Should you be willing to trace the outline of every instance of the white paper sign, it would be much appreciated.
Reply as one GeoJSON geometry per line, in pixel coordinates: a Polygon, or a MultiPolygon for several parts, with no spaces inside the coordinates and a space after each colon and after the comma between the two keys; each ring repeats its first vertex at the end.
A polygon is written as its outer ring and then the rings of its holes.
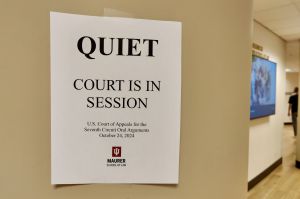
{"type": "Polygon", "coordinates": [[[181,72],[181,23],[173,22],[120,18],[85,16],[51,12],[51,128],[52,184],[112,183],[163,183],[174,184],[178,183],[179,163],[180,124],[181,72]]]}

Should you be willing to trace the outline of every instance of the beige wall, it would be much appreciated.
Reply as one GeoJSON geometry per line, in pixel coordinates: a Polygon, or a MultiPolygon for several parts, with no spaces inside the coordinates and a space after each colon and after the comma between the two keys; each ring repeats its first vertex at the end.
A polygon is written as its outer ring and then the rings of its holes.
{"type": "Polygon", "coordinates": [[[87,199],[106,198],[118,199],[122,198],[141,199],[147,198],[156,199],[198,198],[213,199],[241,199],[246,197],[247,181],[248,138],[250,83],[252,0],[230,0],[170,1],[151,1],[125,0],[111,1],[91,0],[41,1],[35,0],[21,1],[12,0],[1,2],[0,14],[1,28],[0,68],[1,72],[1,93],[0,176],[0,199],[87,199]],[[91,15],[102,15],[105,7],[131,13],[134,17],[165,20],[177,20],[183,22],[182,77],[182,107],[180,169],[180,182],[179,186],[139,185],[83,185],[54,187],[50,185],[50,82],[49,11],[55,11],[91,15]]]}
{"type": "Polygon", "coordinates": [[[299,72],[300,62],[300,41],[298,40],[294,41],[288,41],[286,44],[286,67],[289,71],[294,72],[299,72]]]}
{"type": "Polygon", "coordinates": [[[286,73],[286,92],[293,92],[294,90],[294,88],[298,86],[299,78],[299,73],[297,72],[288,72],[290,73],[286,73]]]}
{"type": "Polygon", "coordinates": [[[262,172],[276,161],[282,156],[282,139],[283,125],[285,114],[287,114],[285,111],[286,104],[285,103],[285,42],[277,36],[255,22],[254,27],[254,42],[264,47],[263,53],[269,56],[271,61],[277,63],[276,94],[276,114],[267,117],[251,120],[250,124],[249,141],[249,169],[248,180],[251,180],[262,172]]]}

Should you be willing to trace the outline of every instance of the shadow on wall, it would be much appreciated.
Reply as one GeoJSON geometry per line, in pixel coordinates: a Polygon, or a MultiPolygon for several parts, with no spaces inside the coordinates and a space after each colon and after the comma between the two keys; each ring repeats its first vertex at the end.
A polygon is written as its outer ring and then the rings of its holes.
{"type": "Polygon", "coordinates": [[[254,126],[263,124],[271,122],[270,121],[270,117],[273,117],[271,116],[273,115],[269,116],[258,118],[251,120],[250,125],[250,126],[254,126]]]}

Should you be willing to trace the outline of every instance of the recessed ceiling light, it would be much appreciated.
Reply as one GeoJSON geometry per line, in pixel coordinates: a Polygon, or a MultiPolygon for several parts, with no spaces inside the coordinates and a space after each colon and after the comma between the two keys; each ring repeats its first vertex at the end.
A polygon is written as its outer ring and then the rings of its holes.
{"type": "Polygon", "coordinates": [[[288,68],[286,68],[285,71],[288,72],[292,72],[292,70],[288,68]]]}

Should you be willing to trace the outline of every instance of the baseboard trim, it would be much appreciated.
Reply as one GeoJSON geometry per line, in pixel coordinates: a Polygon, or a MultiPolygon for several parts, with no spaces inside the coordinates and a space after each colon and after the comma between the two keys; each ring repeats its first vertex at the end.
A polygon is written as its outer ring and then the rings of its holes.
{"type": "MultiPolygon", "coordinates": [[[[251,189],[261,181],[267,176],[274,170],[279,166],[282,164],[282,158],[280,158],[261,173],[253,179],[252,180],[248,182],[248,192],[251,189]]],[[[300,163],[299,161],[299,165],[300,167],[300,163]]],[[[297,165],[297,162],[296,163],[297,165]]]]}
{"type": "Polygon", "coordinates": [[[296,165],[295,163],[296,168],[300,169],[300,161],[296,160],[296,165]]]}

